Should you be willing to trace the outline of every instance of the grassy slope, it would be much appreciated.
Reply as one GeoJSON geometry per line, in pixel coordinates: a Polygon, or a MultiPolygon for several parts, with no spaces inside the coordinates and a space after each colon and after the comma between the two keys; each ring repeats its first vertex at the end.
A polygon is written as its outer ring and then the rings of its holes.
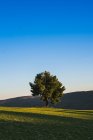
{"type": "Polygon", "coordinates": [[[88,111],[88,110],[81,111],[79,110],[67,110],[63,109],[47,108],[14,108],[0,107],[0,140],[49,140],[47,139],[56,140],[93,140],[93,132],[92,134],[93,128],[93,110],[88,111]]]}

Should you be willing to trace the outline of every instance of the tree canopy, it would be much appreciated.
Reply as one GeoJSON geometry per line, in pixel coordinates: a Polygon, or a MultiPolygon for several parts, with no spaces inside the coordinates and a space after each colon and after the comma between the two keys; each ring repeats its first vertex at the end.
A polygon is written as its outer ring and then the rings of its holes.
{"type": "Polygon", "coordinates": [[[51,73],[46,71],[39,74],[37,74],[35,78],[34,83],[32,83],[30,82],[29,84],[31,88],[32,95],[35,96],[40,95],[41,99],[42,100],[46,102],[46,106],[48,106],[49,103],[54,104],[60,101],[61,96],[62,98],[63,92],[65,89],[65,88],[62,84],[58,79],[57,77],[50,74],[51,73]]]}

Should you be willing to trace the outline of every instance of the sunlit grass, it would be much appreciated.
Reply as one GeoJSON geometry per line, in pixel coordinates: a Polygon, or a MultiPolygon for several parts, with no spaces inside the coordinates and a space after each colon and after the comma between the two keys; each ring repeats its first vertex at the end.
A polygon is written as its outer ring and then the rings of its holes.
{"type": "Polygon", "coordinates": [[[0,107],[0,140],[44,140],[50,139],[53,140],[83,140],[81,139],[88,140],[93,140],[93,132],[92,134],[93,126],[93,110],[69,110],[65,109],[47,108],[18,108],[4,107],[0,107]]]}
{"type": "Polygon", "coordinates": [[[51,115],[58,116],[69,117],[74,118],[87,119],[91,119],[89,120],[93,119],[93,110],[76,110],[64,109],[50,108],[15,108],[11,107],[13,108],[9,107],[0,107],[0,110],[6,111],[17,112],[34,113],[40,114],[51,115]]]}

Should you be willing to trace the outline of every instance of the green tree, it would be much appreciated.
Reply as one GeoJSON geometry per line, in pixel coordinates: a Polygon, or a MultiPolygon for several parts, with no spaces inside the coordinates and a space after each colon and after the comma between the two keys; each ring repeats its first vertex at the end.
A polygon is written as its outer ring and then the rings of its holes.
{"type": "Polygon", "coordinates": [[[31,88],[32,95],[35,96],[40,95],[41,99],[42,100],[46,102],[46,106],[48,106],[49,103],[54,104],[60,101],[61,96],[62,98],[63,92],[65,89],[66,88],[62,85],[61,81],[60,83],[56,76],[51,75],[49,72],[46,71],[42,73],[36,75],[34,83],[32,83],[30,82],[29,84],[31,88]]]}

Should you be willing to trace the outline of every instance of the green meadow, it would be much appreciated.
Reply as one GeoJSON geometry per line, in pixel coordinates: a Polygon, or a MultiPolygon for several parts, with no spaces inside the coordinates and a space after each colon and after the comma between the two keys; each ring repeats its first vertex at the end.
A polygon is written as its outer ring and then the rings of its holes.
{"type": "Polygon", "coordinates": [[[65,109],[45,108],[20,108],[0,107],[0,140],[93,140],[93,110],[70,110],[65,109]]]}

